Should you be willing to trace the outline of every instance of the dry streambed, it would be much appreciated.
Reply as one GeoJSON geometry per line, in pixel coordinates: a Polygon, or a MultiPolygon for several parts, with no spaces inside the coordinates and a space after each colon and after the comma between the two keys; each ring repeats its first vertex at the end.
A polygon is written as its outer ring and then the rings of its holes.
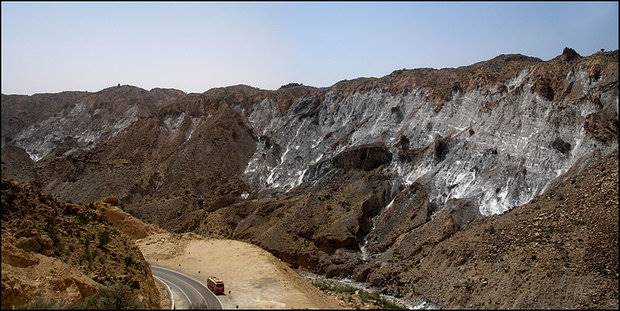
{"type": "Polygon", "coordinates": [[[306,271],[299,272],[313,283],[317,287],[328,293],[349,306],[356,309],[440,309],[440,307],[428,300],[421,297],[415,300],[399,298],[389,295],[381,294],[379,289],[373,287],[365,283],[356,282],[348,278],[329,278],[306,271]]]}

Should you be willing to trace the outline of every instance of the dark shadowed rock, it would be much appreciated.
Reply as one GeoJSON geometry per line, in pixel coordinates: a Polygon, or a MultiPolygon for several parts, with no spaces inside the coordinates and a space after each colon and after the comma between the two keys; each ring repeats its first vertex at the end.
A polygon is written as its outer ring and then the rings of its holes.
{"type": "Polygon", "coordinates": [[[441,137],[442,136],[437,136],[434,142],[434,157],[436,162],[440,162],[444,160],[446,156],[449,151],[449,148],[447,138],[441,137]]]}
{"type": "Polygon", "coordinates": [[[392,155],[388,150],[383,143],[375,143],[377,144],[362,145],[344,151],[334,157],[333,162],[334,166],[345,170],[360,169],[367,171],[372,170],[382,165],[391,163],[392,155]]]}
{"type": "Polygon", "coordinates": [[[551,148],[552,147],[560,152],[564,154],[568,154],[572,148],[571,144],[566,142],[560,138],[556,138],[551,144],[551,148]]]}
{"type": "Polygon", "coordinates": [[[565,47],[561,55],[561,58],[566,61],[571,61],[573,60],[581,57],[575,50],[571,48],[565,47]]]}
{"type": "Polygon", "coordinates": [[[618,135],[618,115],[614,112],[602,110],[594,113],[587,115],[584,123],[584,128],[587,134],[593,137],[598,140],[608,144],[617,139],[618,135]]]}

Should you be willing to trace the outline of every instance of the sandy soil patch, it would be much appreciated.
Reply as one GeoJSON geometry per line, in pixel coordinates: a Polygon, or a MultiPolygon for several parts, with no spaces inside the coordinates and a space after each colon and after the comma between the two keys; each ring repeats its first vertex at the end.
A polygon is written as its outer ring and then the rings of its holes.
{"type": "Polygon", "coordinates": [[[225,308],[329,308],[342,308],[337,300],[320,291],[292,269],[268,252],[254,245],[238,241],[230,240],[209,239],[193,234],[179,234],[160,233],[136,241],[147,261],[179,270],[195,277],[205,282],[210,275],[217,276],[225,282],[226,296],[218,296],[225,308]]]}

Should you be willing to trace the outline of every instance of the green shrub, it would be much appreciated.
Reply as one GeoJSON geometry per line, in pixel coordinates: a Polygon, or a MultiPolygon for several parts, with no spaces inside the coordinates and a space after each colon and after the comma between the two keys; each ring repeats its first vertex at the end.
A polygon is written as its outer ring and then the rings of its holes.
{"type": "Polygon", "coordinates": [[[86,256],[84,257],[89,264],[93,261],[94,257],[93,251],[92,253],[90,249],[91,248],[87,248],[84,255],[86,256]]]}
{"type": "Polygon", "coordinates": [[[135,263],[134,259],[130,255],[126,255],[124,258],[125,266],[131,266],[135,263]]]}
{"type": "Polygon", "coordinates": [[[59,233],[56,224],[60,222],[54,217],[55,218],[50,218],[46,220],[46,223],[44,229],[47,234],[54,243],[54,244],[58,243],[59,239],[59,233]]]}
{"type": "Polygon", "coordinates": [[[90,218],[87,214],[83,213],[79,213],[77,217],[78,224],[83,225],[88,224],[90,222],[90,218]]]}
{"type": "Polygon", "coordinates": [[[110,241],[109,232],[105,230],[99,232],[97,237],[98,237],[100,247],[101,246],[105,246],[110,241]]]}
{"type": "Polygon", "coordinates": [[[383,309],[407,309],[406,307],[388,300],[381,298],[379,302],[379,306],[383,309]]]}
{"type": "Polygon", "coordinates": [[[371,303],[378,306],[382,309],[406,309],[405,307],[399,304],[393,302],[383,297],[377,292],[372,292],[361,290],[359,293],[361,300],[366,303],[371,303]]]}
{"type": "Polygon", "coordinates": [[[8,196],[6,193],[2,193],[0,197],[0,205],[3,210],[8,208],[9,203],[8,196]]]}
{"type": "Polygon", "coordinates": [[[335,284],[327,282],[319,281],[312,281],[313,285],[323,290],[325,290],[340,293],[353,293],[358,290],[354,287],[349,285],[341,284],[335,284]]]}

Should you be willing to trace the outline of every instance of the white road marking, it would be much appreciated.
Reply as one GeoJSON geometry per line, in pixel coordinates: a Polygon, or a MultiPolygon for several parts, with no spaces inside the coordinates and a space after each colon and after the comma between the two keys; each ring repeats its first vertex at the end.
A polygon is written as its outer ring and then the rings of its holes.
{"type": "MultiPolygon", "coordinates": [[[[200,292],[200,291],[195,288],[194,285],[187,282],[181,278],[174,275],[173,278],[186,284],[195,292],[200,296],[205,304],[206,305],[208,306],[208,303],[206,299],[200,292]]],[[[201,282],[200,284],[202,284],[201,282]]]]}
{"type": "MultiPolygon", "coordinates": [[[[152,265],[152,267],[170,272],[174,274],[178,274],[188,278],[201,285],[208,290],[211,294],[218,302],[220,306],[220,308],[222,308],[222,304],[219,298],[201,281],[195,278],[190,275],[174,270],[162,266],[156,265],[152,265]]],[[[204,300],[206,298],[205,297],[198,291],[200,295],[204,300]]],[[[195,290],[195,288],[189,284],[191,288],[195,290]]],[[[188,283],[182,280],[180,281],[182,281],[187,284],[188,283]]],[[[180,279],[177,276],[176,279],[180,279]]],[[[205,303],[207,303],[206,300],[205,303]]]]}
{"type": "Polygon", "coordinates": [[[182,288],[181,288],[177,285],[171,282],[167,282],[171,285],[178,289],[185,297],[191,306],[192,302],[191,300],[188,296],[183,290],[182,288]]]}
{"type": "Polygon", "coordinates": [[[153,276],[157,279],[163,284],[166,286],[167,290],[168,291],[170,295],[171,305],[171,310],[175,309],[174,295],[173,294],[172,290],[171,290],[169,285],[162,279],[156,276],[153,276]]]}

